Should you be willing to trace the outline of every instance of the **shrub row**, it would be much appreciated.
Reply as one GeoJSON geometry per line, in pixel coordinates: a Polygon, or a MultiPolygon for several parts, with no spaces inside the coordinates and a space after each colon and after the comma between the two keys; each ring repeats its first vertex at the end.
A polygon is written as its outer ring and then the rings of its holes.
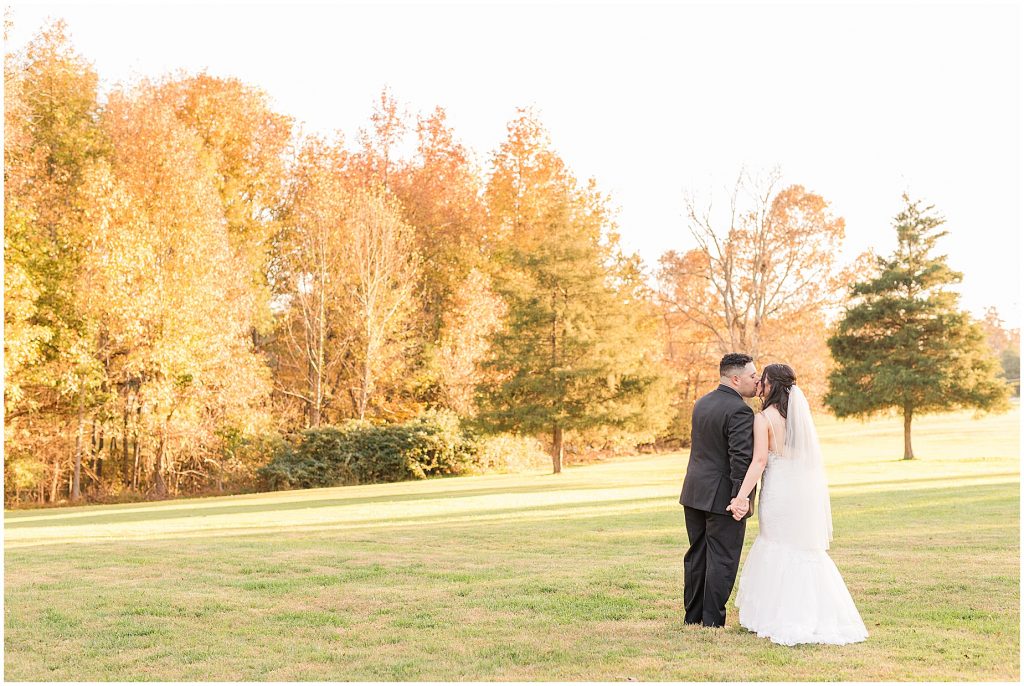
{"type": "Polygon", "coordinates": [[[305,430],[293,441],[283,443],[276,449],[270,462],[258,471],[265,487],[277,490],[388,482],[491,471],[514,471],[543,465],[546,459],[536,441],[520,437],[501,436],[484,438],[474,436],[462,427],[457,416],[450,412],[430,411],[404,423],[376,425],[367,422],[351,421],[339,426],[327,426],[305,430]]]}

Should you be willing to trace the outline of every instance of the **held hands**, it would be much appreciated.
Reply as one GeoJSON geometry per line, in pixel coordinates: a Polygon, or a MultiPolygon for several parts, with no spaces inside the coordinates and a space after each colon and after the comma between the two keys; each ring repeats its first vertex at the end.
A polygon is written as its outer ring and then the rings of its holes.
{"type": "Polygon", "coordinates": [[[740,521],[747,513],[750,507],[748,498],[734,497],[726,508],[726,510],[732,512],[733,517],[736,521],[740,521]]]}

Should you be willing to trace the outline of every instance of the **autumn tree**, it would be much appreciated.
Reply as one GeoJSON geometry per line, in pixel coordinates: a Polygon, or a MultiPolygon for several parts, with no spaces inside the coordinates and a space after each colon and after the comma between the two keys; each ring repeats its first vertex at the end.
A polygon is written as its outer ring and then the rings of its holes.
{"type": "Polygon", "coordinates": [[[456,140],[454,132],[448,124],[446,112],[439,106],[428,116],[419,118],[417,126],[418,145],[416,155],[395,181],[395,192],[401,201],[407,218],[416,231],[416,243],[424,261],[424,288],[427,307],[433,318],[438,318],[455,290],[471,269],[480,266],[486,220],[480,177],[467,149],[456,140]]]}
{"type": "Polygon", "coordinates": [[[711,293],[707,287],[707,255],[695,249],[682,254],[670,252],[661,257],[659,273],[659,311],[661,318],[661,338],[664,342],[666,363],[676,372],[677,383],[673,399],[674,417],[665,437],[668,441],[689,442],[691,413],[694,403],[718,380],[718,362],[721,357],[719,341],[708,328],[685,314],[690,308],[711,307],[711,293]],[[687,303],[687,308],[678,307],[678,303],[687,303]]]}
{"type": "Polygon", "coordinates": [[[238,459],[223,459],[228,442],[264,430],[267,369],[253,351],[251,332],[267,302],[254,275],[265,260],[266,213],[283,169],[277,158],[287,137],[286,122],[268,111],[261,95],[237,82],[203,78],[139,83],[113,90],[102,107],[97,96],[98,75],[70,46],[63,23],[49,24],[22,52],[5,58],[5,278],[6,446],[17,488],[33,487],[43,501],[45,477],[51,502],[64,493],[78,499],[86,487],[143,490],[162,495],[224,479],[224,470],[238,459]]]}
{"type": "Polygon", "coordinates": [[[844,287],[851,282],[864,260],[863,255],[848,266],[839,264],[839,251],[844,235],[844,220],[833,216],[825,199],[798,185],[781,187],[778,170],[759,177],[743,172],[732,190],[725,214],[714,213],[710,204],[701,207],[691,194],[686,205],[689,227],[698,247],[682,254],[671,250],[661,257],[658,273],[660,304],[667,325],[679,342],[675,344],[674,366],[686,385],[678,389],[680,399],[676,433],[685,435],[693,400],[707,390],[707,370],[712,370],[723,353],[740,350],[754,355],[759,365],[780,361],[793,365],[811,402],[818,405],[826,390],[825,379],[832,366],[826,343],[830,322],[835,318],[844,287]],[[688,361],[683,341],[691,341],[687,348],[703,352],[688,361]],[[690,380],[699,381],[700,390],[690,380]]]}
{"type": "Polygon", "coordinates": [[[398,202],[383,190],[369,191],[359,189],[352,193],[347,208],[344,256],[352,271],[345,292],[348,310],[352,314],[354,327],[350,359],[351,376],[348,390],[358,419],[366,418],[381,379],[387,373],[393,382],[401,376],[410,334],[410,322],[415,312],[414,287],[418,280],[419,256],[415,251],[413,231],[403,218],[398,202]]]}
{"type": "MultiPolygon", "coordinates": [[[[202,137],[179,118],[169,94],[157,84],[143,82],[111,94],[102,120],[113,143],[112,186],[106,197],[124,197],[100,223],[94,256],[106,278],[92,289],[105,295],[107,305],[100,317],[100,340],[106,341],[109,377],[123,403],[134,409],[135,443],[151,474],[150,487],[160,497],[189,477],[205,480],[204,467],[217,440],[216,432],[227,424],[252,424],[246,418],[260,414],[268,388],[266,368],[253,349],[251,311],[245,296],[250,274],[233,264],[231,243],[220,197],[217,166],[205,152],[202,137]]],[[[133,483],[139,483],[138,465],[133,465],[133,483]]]]}
{"type": "Polygon", "coordinates": [[[1001,370],[1000,376],[1012,386],[1014,395],[1019,396],[1020,390],[1020,328],[1008,328],[995,307],[988,307],[985,312],[985,316],[979,322],[989,345],[996,354],[1000,362],[1001,370]]]}
{"type": "Polygon", "coordinates": [[[482,366],[488,352],[491,338],[501,328],[505,312],[504,303],[493,291],[490,276],[474,268],[451,296],[451,307],[445,309],[437,352],[438,383],[441,403],[463,417],[473,417],[476,413],[475,390],[478,385],[494,383],[494,379],[485,378],[485,372],[482,366]]]}
{"type": "Polygon", "coordinates": [[[403,214],[414,231],[416,248],[422,259],[416,291],[420,314],[417,325],[421,361],[416,376],[416,395],[426,402],[464,408],[471,406],[472,386],[457,378],[475,368],[481,351],[473,329],[478,323],[486,328],[489,317],[472,323],[462,316],[469,309],[477,309],[490,299],[482,270],[486,219],[482,200],[480,175],[467,149],[457,140],[443,108],[436,108],[430,115],[418,117],[416,130],[418,143],[415,156],[391,176],[391,186],[402,205],[403,214]],[[459,340],[464,334],[469,340],[459,340]]]}
{"type": "Polygon", "coordinates": [[[266,93],[235,78],[221,78],[202,73],[196,75],[167,79],[159,84],[159,89],[179,120],[198,135],[202,143],[202,156],[212,164],[232,252],[231,261],[246,277],[240,281],[241,291],[229,295],[233,301],[242,301],[255,331],[265,335],[271,327],[269,269],[272,249],[271,241],[277,229],[272,214],[281,201],[287,173],[286,158],[292,135],[292,119],[273,110],[266,93]]]}
{"type": "MultiPolygon", "coordinates": [[[[5,428],[17,435],[17,420],[29,413],[44,413],[53,422],[44,430],[52,440],[48,449],[22,452],[16,439],[6,446],[15,463],[20,456],[33,463],[46,454],[52,475],[50,497],[55,498],[64,462],[72,461],[71,497],[79,498],[85,408],[95,402],[96,369],[87,352],[88,329],[81,313],[77,310],[74,295],[89,229],[83,215],[82,187],[91,167],[106,154],[107,145],[98,123],[97,75],[90,64],[71,47],[64,22],[56,21],[41,29],[21,54],[5,55],[5,210],[5,428]]],[[[29,420],[38,423],[39,414],[29,420]]],[[[31,471],[41,474],[37,465],[31,471]]]]}
{"type": "Polygon", "coordinates": [[[361,128],[358,135],[358,148],[352,152],[347,174],[352,183],[369,189],[383,188],[392,191],[396,173],[400,170],[402,163],[402,146],[409,129],[408,114],[401,106],[389,88],[383,88],[375,103],[370,116],[370,124],[368,128],[361,128]]]}
{"type": "Polygon", "coordinates": [[[780,175],[776,170],[759,180],[743,172],[732,192],[727,213],[720,219],[712,214],[710,206],[702,207],[691,197],[687,202],[686,211],[699,256],[691,259],[669,252],[662,259],[663,296],[675,311],[710,333],[718,343],[718,352],[743,351],[759,359],[771,350],[771,339],[765,338],[765,329],[774,323],[779,328],[796,326],[802,318],[819,316],[823,309],[836,302],[846,278],[837,258],[845,232],[843,219],[832,216],[827,201],[797,184],[779,189],[780,175]],[[673,279],[697,279],[705,283],[699,297],[687,300],[673,300],[673,279]]]}
{"type": "Polygon", "coordinates": [[[894,219],[898,243],[896,251],[887,258],[877,258],[875,277],[854,284],[850,293],[852,301],[828,343],[837,365],[829,378],[830,390],[825,400],[838,417],[867,417],[891,408],[901,413],[904,421],[904,459],[912,459],[911,426],[914,416],[966,407],[997,411],[1007,409],[1008,386],[997,375],[997,363],[980,327],[958,308],[958,294],[948,287],[961,281],[962,275],[949,267],[945,255],[935,255],[937,241],[948,233],[939,229],[945,222],[930,206],[922,208],[920,202],[903,195],[906,206],[894,219]]]}
{"type": "Polygon", "coordinates": [[[301,401],[305,427],[318,427],[321,423],[325,407],[331,402],[346,351],[353,343],[352,313],[345,309],[347,279],[344,246],[349,239],[346,228],[348,189],[345,174],[348,158],[342,141],[330,142],[310,137],[303,143],[291,173],[290,189],[280,214],[281,230],[276,238],[273,268],[275,291],[279,304],[280,320],[272,351],[275,362],[275,387],[278,393],[301,401]]]}
{"type": "Polygon", "coordinates": [[[621,254],[605,202],[592,183],[581,188],[552,148],[547,134],[532,113],[523,110],[509,126],[507,138],[495,155],[487,195],[491,235],[497,246],[495,289],[508,307],[505,326],[493,336],[491,353],[484,367],[498,381],[480,387],[481,423],[493,429],[550,434],[553,470],[559,473],[564,459],[564,432],[606,426],[638,428],[667,423],[667,388],[652,334],[657,319],[637,298],[643,287],[634,262],[621,254]]]}
{"type": "Polygon", "coordinates": [[[382,383],[400,386],[404,381],[412,320],[417,310],[413,293],[418,281],[418,259],[412,230],[403,219],[399,203],[383,187],[367,188],[352,175],[352,156],[339,141],[331,143],[310,139],[304,146],[294,170],[294,179],[281,219],[283,228],[278,241],[278,257],[275,268],[282,310],[280,363],[279,390],[304,402],[308,426],[319,426],[325,406],[337,406],[341,415],[363,419],[376,400],[381,411],[390,411],[378,392],[382,383]],[[288,368],[294,372],[290,378],[302,381],[288,384],[288,368]],[[346,402],[347,411],[340,411],[341,402],[346,402]]]}

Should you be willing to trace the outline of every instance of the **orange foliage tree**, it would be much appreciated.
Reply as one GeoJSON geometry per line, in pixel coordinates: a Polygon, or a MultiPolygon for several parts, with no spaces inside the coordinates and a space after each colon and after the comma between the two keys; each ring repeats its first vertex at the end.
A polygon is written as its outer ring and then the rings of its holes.
{"type": "MultiPolygon", "coordinates": [[[[718,356],[733,351],[750,353],[760,365],[780,360],[793,365],[809,396],[816,400],[823,393],[830,362],[826,344],[828,323],[854,272],[839,265],[839,253],[845,232],[845,220],[833,216],[825,199],[797,184],[780,188],[781,175],[775,170],[759,179],[743,172],[731,194],[728,212],[722,219],[713,218],[710,207],[700,207],[691,195],[686,206],[690,231],[698,247],[681,255],[671,250],[661,258],[659,276],[665,317],[674,331],[684,332],[690,350],[701,351],[690,360],[678,362],[685,369],[690,363],[703,365],[713,378],[718,356]]],[[[684,378],[702,378],[702,373],[694,369],[684,372],[684,378]]]]}

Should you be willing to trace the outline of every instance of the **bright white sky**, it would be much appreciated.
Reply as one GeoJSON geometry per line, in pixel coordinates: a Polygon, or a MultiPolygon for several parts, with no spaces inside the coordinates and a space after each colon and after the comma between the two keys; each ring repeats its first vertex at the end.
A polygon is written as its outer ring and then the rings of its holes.
{"type": "Polygon", "coordinates": [[[683,216],[684,191],[721,194],[744,165],[756,171],[780,165],[786,183],[799,183],[824,196],[847,222],[847,257],[871,247],[884,255],[896,246],[891,219],[899,210],[904,189],[934,205],[947,217],[950,234],[939,245],[964,276],[962,305],[976,314],[994,304],[1008,323],[1020,326],[1021,128],[1021,9],[1015,1],[992,4],[695,4],[603,5],[528,3],[427,4],[263,3],[122,4],[14,2],[8,50],[21,48],[49,15],[67,19],[75,47],[95,64],[106,88],[136,76],[154,76],[180,69],[237,77],[268,91],[278,109],[302,122],[307,132],[341,130],[350,141],[367,121],[374,101],[385,84],[413,112],[444,106],[457,135],[484,162],[501,141],[517,106],[534,105],[551,133],[556,148],[580,179],[593,176],[617,205],[623,242],[653,267],[664,250],[693,247],[683,216]]]}

